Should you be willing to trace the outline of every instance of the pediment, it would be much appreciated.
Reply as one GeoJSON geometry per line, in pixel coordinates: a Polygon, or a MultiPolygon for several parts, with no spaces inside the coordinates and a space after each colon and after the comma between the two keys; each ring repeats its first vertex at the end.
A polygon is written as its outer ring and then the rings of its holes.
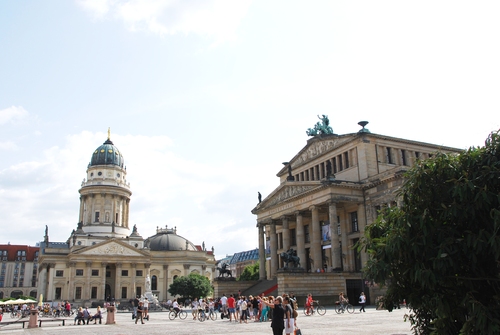
{"type": "Polygon", "coordinates": [[[84,249],[75,252],[75,254],[84,255],[119,256],[126,256],[133,257],[135,256],[140,257],[147,256],[146,253],[125,243],[114,240],[106,241],[84,249]]]}
{"type": "Polygon", "coordinates": [[[263,204],[262,208],[272,207],[277,204],[285,201],[294,197],[299,196],[308,192],[309,191],[318,187],[318,185],[295,185],[291,186],[288,185],[277,188],[270,196],[269,195],[263,204]]]}
{"type": "Polygon", "coordinates": [[[312,141],[305,147],[292,159],[291,164],[295,168],[320,156],[352,140],[354,136],[348,135],[341,136],[331,136],[324,138],[320,138],[314,141],[312,141]]]}

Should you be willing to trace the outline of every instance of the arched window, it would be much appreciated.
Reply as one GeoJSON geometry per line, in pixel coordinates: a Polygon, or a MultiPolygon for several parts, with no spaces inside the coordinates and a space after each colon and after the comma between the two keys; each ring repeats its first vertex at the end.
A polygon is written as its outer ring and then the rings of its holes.
{"type": "Polygon", "coordinates": [[[157,290],[157,276],[155,275],[153,275],[151,279],[151,289],[155,291],[157,290]]]}

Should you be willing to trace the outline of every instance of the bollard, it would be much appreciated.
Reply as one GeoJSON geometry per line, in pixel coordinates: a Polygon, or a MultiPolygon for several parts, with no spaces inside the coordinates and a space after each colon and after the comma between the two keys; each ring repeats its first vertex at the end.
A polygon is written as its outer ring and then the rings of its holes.
{"type": "Polygon", "coordinates": [[[37,328],[38,326],[38,310],[34,308],[33,308],[31,309],[30,310],[30,316],[29,321],[28,328],[37,328]]]}
{"type": "Polygon", "coordinates": [[[115,306],[111,305],[106,307],[108,308],[107,309],[106,324],[115,324],[115,310],[116,310],[115,306]]]}

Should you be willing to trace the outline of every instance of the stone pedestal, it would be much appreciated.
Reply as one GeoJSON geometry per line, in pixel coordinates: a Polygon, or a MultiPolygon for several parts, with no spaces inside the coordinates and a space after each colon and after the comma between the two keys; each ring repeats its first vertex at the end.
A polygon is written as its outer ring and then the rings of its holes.
{"type": "Polygon", "coordinates": [[[115,306],[108,306],[107,309],[106,324],[114,324],[116,323],[115,318],[115,313],[116,309],[115,306]]]}
{"type": "Polygon", "coordinates": [[[28,328],[37,328],[38,326],[38,310],[36,309],[31,309],[30,312],[30,316],[29,321],[28,328]]]}

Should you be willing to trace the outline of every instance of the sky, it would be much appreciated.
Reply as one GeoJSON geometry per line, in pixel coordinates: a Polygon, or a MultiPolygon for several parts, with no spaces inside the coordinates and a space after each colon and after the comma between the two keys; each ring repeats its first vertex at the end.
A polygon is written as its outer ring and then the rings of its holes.
{"type": "Polygon", "coordinates": [[[483,145],[490,132],[500,129],[500,1],[392,1],[130,0],[68,0],[38,1],[0,1],[0,243],[33,245],[42,240],[47,224],[51,241],[66,241],[78,222],[79,189],[94,150],[106,140],[109,126],[113,143],[123,154],[131,189],[130,222],[144,238],[156,234],[156,227],[177,227],[177,233],[195,244],[214,248],[216,259],[259,247],[255,216],[251,212],[258,202],[257,191],[265,198],[279,185],[278,170],[307,144],[306,130],[318,121],[317,115],[327,114],[335,134],[357,133],[359,121],[369,121],[367,128],[373,133],[465,149],[483,145]]]}

